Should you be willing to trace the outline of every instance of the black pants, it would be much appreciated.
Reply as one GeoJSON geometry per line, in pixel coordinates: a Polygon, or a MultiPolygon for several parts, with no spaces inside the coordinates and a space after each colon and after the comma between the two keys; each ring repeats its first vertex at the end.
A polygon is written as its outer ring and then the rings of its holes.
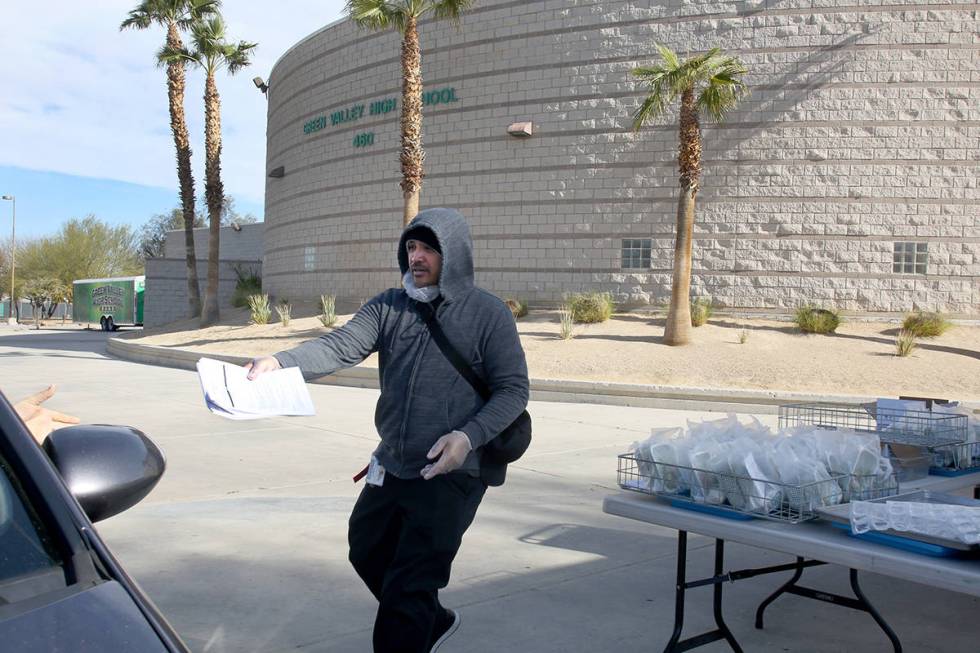
{"type": "Polygon", "coordinates": [[[374,653],[427,653],[434,642],[434,626],[441,609],[437,592],[448,584],[452,562],[459,548],[463,534],[472,522],[486,489],[482,480],[462,474],[445,474],[427,481],[421,478],[405,480],[387,474],[381,487],[365,485],[351,514],[349,525],[350,560],[356,571],[379,602],[373,633],[374,653]]]}

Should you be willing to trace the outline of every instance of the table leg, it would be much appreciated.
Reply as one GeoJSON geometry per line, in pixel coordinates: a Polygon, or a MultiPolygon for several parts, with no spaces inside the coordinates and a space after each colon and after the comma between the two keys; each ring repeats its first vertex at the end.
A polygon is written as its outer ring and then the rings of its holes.
{"type": "Polygon", "coordinates": [[[678,531],[678,551],[675,593],[675,620],[672,635],[665,648],[665,653],[681,653],[722,639],[726,640],[735,653],[742,653],[742,650],[724,621],[722,613],[722,583],[732,580],[723,574],[724,554],[724,541],[716,538],[714,577],[690,582],[686,580],[687,531],[678,531]],[[714,585],[713,601],[716,629],[682,640],[680,639],[683,629],[686,589],[703,586],[708,584],[714,585]]]}
{"type": "Polygon", "coordinates": [[[850,582],[852,590],[860,603],[863,605],[862,609],[869,613],[890,640],[893,646],[895,653],[902,653],[902,647],[899,638],[883,618],[868,600],[860,587],[858,581],[858,571],[855,569],[850,569],[850,582]]]}
{"type": "MultiPolygon", "coordinates": [[[[742,653],[742,650],[725,622],[722,613],[722,583],[716,583],[713,589],[713,598],[714,618],[719,630],[735,653],[742,653]]],[[[724,555],[724,540],[716,539],[714,572],[716,577],[723,575],[724,555]]]]}
{"type": "Polygon", "coordinates": [[[794,574],[791,579],[781,586],[761,603],[757,609],[755,621],[755,629],[763,629],[763,615],[766,608],[775,600],[784,593],[785,593],[799,581],[802,575],[804,567],[804,559],[801,557],[797,557],[797,562],[794,574]]]}

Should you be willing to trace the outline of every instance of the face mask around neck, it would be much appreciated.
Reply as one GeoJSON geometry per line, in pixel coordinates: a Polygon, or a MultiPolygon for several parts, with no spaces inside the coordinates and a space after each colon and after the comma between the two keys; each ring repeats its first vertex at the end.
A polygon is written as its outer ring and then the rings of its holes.
{"type": "Polygon", "coordinates": [[[425,303],[430,303],[436,299],[440,294],[440,290],[437,284],[432,285],[421,288],[416,287],[410,270],[403,276],[403,285],[408,295],[417,301],[425,303]]]}

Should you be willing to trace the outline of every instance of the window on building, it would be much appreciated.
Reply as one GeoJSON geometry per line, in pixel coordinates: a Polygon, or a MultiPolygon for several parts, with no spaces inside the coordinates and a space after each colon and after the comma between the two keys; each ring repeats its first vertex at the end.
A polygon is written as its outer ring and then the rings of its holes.
{"type": "Polygon", "coordinates": [[[622,242],[622,269],[649,269],[651,264],[651,239],[624,239],[622,242]]]}
{"type": "Polygon", "coordinates": [[[926,274],[928,262],[928,243],[924,242],[894,242],[893,265],[893,272],[904,274],[926,274]]]}
{"type": "Polygon", "coordinates": [[[315,246],[307,246],[304,250],[304,271],[313,271],[315,267],[316,255],[316,250],[315,246]]]}

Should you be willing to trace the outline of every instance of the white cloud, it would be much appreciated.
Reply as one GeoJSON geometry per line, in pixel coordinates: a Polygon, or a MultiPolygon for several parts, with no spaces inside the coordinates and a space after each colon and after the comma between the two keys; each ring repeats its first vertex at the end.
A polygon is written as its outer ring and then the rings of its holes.
{"type": "MultiPolygon", "coordinates": [[[[47,4],[7,3],[3,11],[4,37],[0,42],[0,78],[5,82],[0,100],[0,164],[131,182],[153,186],[176,187],[173,144],[169,129],[165,72],[155,66],[155,55],[165,39],[165,29],[155,26],[143,31],[119,31],[119,25],[138,1],[104,0],[82,3],[73,0],[55,0],[47,4]]],[[[344,0],[309,1],[281,0],[276,3],[230,0],[223,4],[230,39],[258,42],[252,65],[232,78],[221,72],[217,83],[222,100],[223,150],[223,177],[227,193],[261,203],[265,180],[266,101],[250,80],[257,75],[267,79],[276,60],[298,41],[341,16],[344,0]]],[[[203,74],[189,71],[185,104],[194,153],[193,166],[199,189],[203,189],[203,74]]]]}

